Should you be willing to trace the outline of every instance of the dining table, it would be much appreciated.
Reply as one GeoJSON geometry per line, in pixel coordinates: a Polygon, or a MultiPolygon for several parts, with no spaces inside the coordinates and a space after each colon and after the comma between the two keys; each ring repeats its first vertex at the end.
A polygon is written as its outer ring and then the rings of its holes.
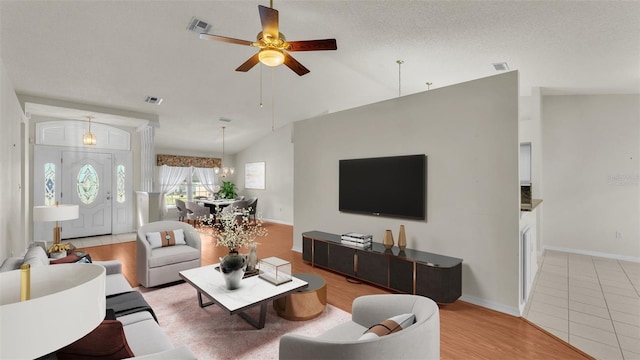
{"type": "Polygon", "coordinates": [[[215,214],[216,208],[220,208],[221,209],[229,205],[233,204],[233,203],[238,200],[234,199],[197,199],[196,202],[200,203],[205,206],[211,208],[211,214],[215,214]]]}

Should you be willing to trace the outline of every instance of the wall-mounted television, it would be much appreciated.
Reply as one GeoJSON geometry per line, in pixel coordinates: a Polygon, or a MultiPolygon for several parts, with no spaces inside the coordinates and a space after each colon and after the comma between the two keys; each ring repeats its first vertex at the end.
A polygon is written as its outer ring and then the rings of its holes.
{"type": "Polygon", "coordinates": [[[426,155],[408,155],[402,156],[339,160],[339,211],[374,215],[379,216],[424,220],[426,216],[426,155]]]}

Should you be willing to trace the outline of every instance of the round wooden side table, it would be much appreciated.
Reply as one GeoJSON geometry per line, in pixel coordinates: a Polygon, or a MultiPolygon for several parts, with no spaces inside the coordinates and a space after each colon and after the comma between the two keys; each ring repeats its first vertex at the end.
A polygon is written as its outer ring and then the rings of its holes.
{"type": "Polygon", "coordinates": [[[308,286],[296,292],[273,301],[273,306],[279,316],[285,319],[293,321],[302,321],[312,319],[322,314],[326,306],[327,300],[327,296],[326,283],[322,277],[314,274],[294,274],[294,276],[308,282],[308,286]]]}

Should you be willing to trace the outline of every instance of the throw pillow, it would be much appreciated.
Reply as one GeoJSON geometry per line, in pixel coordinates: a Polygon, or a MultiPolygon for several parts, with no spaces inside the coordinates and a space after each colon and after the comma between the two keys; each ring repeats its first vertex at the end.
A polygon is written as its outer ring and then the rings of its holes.
{"type": "Polygon", "coordinates": [[[411,313],[399,315],[390,318],[372,326],[357,340],[375,339],[401,330],[406,328],[415,322],[415,315],[411,313]]]}
{"type": "Polygon", "coordinates": [[[122,323],[117,320],[103,320],[101,324],[91,332],[82,338],[56,352],[57,358],[63,360],[90,359],[102,359],[107,360],[133,357],[134,355],[127,343],[122,323]]]}
{"type": "Polygon", "coordinates": [[[77,253],[72,253],[72,254],[62,258],[51,260],[50,259],[50,264],[55,265],[53,264],[74,263],[90,263],[92,262],[89,254],[86,254],[80,255],[76,252],[77,253]]]}
{"type": "Polygon", "coordinates": [[[169,246],[178,245],[186,245],[184,238],[184,234],[183,229],[176,229],[178,230],[155,232],[151,232],[146,234],[147,240],[151,246],[152,249],[169,246]]]}

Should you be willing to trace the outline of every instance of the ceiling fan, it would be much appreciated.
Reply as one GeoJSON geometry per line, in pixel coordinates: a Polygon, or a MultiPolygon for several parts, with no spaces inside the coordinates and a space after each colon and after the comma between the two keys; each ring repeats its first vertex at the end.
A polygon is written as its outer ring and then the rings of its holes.
{"type": "Polygon", "coordinates": [[[284,35],[279,32],[278,11],[272,7],[273,1],[272,0],[269,7],[258,5],[262,27],[262,31],[257,36],[257,41],[254,42],[205,33],[200,34],[200,39],[211,40],[215,40],[235,44],[251,46],[261,48],[258,52],[237,68],[236,71],[247,72],[259,62],[269,66],[276,66],[284,64],[300,76],[304,75],[311,72],[291,56],[287,52],[302,51],[337,50],[337,44],[335,39],[310,40],[298,41],[287,41],[284,35]]]}

